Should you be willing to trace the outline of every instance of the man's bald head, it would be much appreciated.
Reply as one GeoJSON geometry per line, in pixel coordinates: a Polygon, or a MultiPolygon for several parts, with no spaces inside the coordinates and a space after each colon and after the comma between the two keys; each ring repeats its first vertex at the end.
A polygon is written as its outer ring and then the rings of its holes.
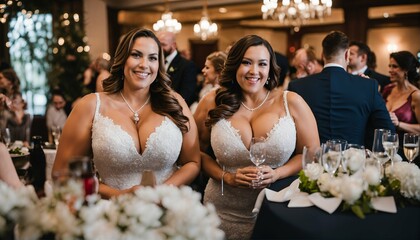
{"type": "Polygon", "coordinates": [[[176,50],[177,46],[176,45],[176,38],[174,33],[166,31],[162,31],[157,33],[157,36],[161,44],[165,57],[172,53],[172,52],[176,50]]]}

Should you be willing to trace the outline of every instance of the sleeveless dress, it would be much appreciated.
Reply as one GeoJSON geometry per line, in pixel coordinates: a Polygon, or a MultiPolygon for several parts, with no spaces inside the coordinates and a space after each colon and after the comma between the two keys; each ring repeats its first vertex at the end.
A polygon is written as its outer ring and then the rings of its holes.
{"type": "MultiPolygon", "coordinates": [[[[204,199],[205,204],[209,202],[214,204],[217,212],[222,221],[221,228],[225,233],[227,239],[250,239],[256,218],[252,211],[257,197],[261,189],[237,188],[224,184],[224,196],[221,195],[221,182],[210,178],[205,190],[204,199]]],[[[211,132],[211,144],[218,162],[220,166],[224,166],[226,172],[236,172],[236,169],[252,165],[249,155],[249,151],[242,142],[239,131],[233,127],[228,120],[222,119],[213,126],[211,132]]],[[[287,162],[294,151],[296,142],[296,129],[294,121],[289,112],[286,95],[287,91],[283,93],[284,99],[284,105],[287,115],[280,118],[267,135],[266,142],[266,159],[263,164],[269,166],[274,169],[283,165],[287,162]]]]}
{"type": "Polygon", "coordinates": [[[113,120],[100,114],[100,98],[98,93],[95,93],[97,97],[97,101],[92,130],[92,140],[93,160],[102,182],[111,187],[122,190],[140,184],[143,170],[150,170],[154,171],[156,178],[156,183],[161,184],[172,175],[177,168],[176,163],[181,149],[183,138],[181,130],[166,116],[161,123],[147,139],[143,154],[138,153],[134,143],[132,137],[119,126],[114,123],[113,120]]]}

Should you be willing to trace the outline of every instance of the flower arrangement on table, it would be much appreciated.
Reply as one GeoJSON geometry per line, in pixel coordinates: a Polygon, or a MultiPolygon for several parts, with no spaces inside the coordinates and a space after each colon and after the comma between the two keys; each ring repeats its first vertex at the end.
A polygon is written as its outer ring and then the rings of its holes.
{"type": "MultiPolygon", "coordinates": [[[[332,176],[324,171],[323,166],[318,163],[311,163],[307,165],[305,169],[300,171],[299,176],[300,181],[299,186],[300,191],[311,194],[320,192],[323,197],[335,197],[343,200],[343,210],[350,210],[360,218],[364,218],[366,214],[375,211],[372,203],[377,197],[393,196],[398,203],[403,206],[407,203],[412,204],[420,204],[420,170],[415,164],[411,164],[407,162],[396,162],[385,167],[383,175],[382,169],[368,164],[364,167],[364,162],[355,157],[348,162],[348,168],[350,173],[339,172],[332,176]]],[[[372,159],[366,159],[366,161],[375,161],[372,159]]]]}
{"type": "Polygon", "coordinates": [[[41,239],[47,236],[53,236],[57,239],[224,239],[224,233],[218,227],[220,222],[213,205],[202,205],[200,201],[200,194],[186,186],[178,188],[173,186],[162,185],[154,187],[142,187],[133,194],[121,195],[110,200],[100,200],[97,195],[91,195],[85,198],[84,194],[76,184],[68,184],[64,187],[61,187],[50,196],[38,199],[32,187],[30,186],[15,190],[0,182],[0,235],[0,239],[9,225],[12,223],[16,224],[18,239],[41,239]]]}

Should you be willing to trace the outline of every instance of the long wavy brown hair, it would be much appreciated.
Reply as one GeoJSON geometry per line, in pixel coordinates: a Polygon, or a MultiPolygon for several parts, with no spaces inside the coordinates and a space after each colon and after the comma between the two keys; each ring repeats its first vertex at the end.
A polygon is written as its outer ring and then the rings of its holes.
{"type": "Polygon", "coordinates": [[[189,119],[183,114],[181,106],[176,98],[172,95],[170,86],[171,82],[165,71],[164,59],[162,49],[159,40],[153,32],[147,29],[133,29],[122,37],[114,55],[114,62],[110,71],[110,77],[104,80],[103,83],[104,92],[109,93],[117,93],[123,89],[124,83],[124,67],[132,49],[134,43],[137,38],[145,37],[146,38],[152,38],[158,46],[159,52],[159,68],[157,76],[150,87],[150,96],[151,106],[153,111],[164,116],[170,117],[183,133],[188,132],[188,128],[187,123],[189,123],[189,119]]]}
{"type": "Polygon", "coordinates": [[[233,45],[228,54],[224,70],[223,70],[220,82],[220,87],[217,91],[215,99],[216,107],[210,111],[205,123],[207,127],[210,127],[221,119],[229,119],[240,107],[240,103],[243,98],[242,90],[240,86],[237,82],[236,75],[238,69],[248,48],[262,45],[266,47],[270,55],[270,66],[268,83],[263,86],[270,91],[278,85],[278,78],[280,69],[276,62],[274,51],[268,41],[256,35],[249,35],[240,39],[233,45]]]}

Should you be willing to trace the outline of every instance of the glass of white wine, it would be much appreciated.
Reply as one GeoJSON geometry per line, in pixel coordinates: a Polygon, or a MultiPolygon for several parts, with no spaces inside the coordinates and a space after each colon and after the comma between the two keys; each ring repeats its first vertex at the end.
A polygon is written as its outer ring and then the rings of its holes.
{"type": "Polygon", "coordinates": [[[260,165],[265,162],[266,157],[265,138],[261,137],[253,137],[251,140],[250,149],[249,151],[251,160],[254,164],[259,170],[258,174],[258,178],[257,180],[253,180],[252,185],[254,188],[259,187],[261,178],[262,177],[262,173],[260,169],[260,165]]]}
{"type": "Polygon", "coordinates": [[[383,166],[389,159],[389,158],[387,155],[386,151],[383,146],[382,137],[385,133],[386,134],[390,133],[390,130],[384,129],[375,129],[374,134],[374,139],[373,143],[372,148],[373,157],[380,161],[383,166]]]}
{"type": "Polygon", "coordinates": [[[385,150],[387,155],[391,161],[391,165],[393,164],[395,155],[397,151],[399,144],[399,138],[397,133],[386,133],[382,135],[382,143],[383,147],[385,150]]]}
{"type": "Polygon", "coordinates": [[[418,134],[410,133],[406,133],[404,134],[403,145],[404,153],[407,159],[410,163],[418,156],[419,152],[419,136],[418,134]]]}
{"type": "Polygon", "coordinates": [[[333,177],[339,166],[341,162],[342,154],[342,145],[341,143],[333,142],[326,142],[323,146],[322,160],[322,164],[325,170],[325,171],[329,173],[331,177],[333,177]]]}

